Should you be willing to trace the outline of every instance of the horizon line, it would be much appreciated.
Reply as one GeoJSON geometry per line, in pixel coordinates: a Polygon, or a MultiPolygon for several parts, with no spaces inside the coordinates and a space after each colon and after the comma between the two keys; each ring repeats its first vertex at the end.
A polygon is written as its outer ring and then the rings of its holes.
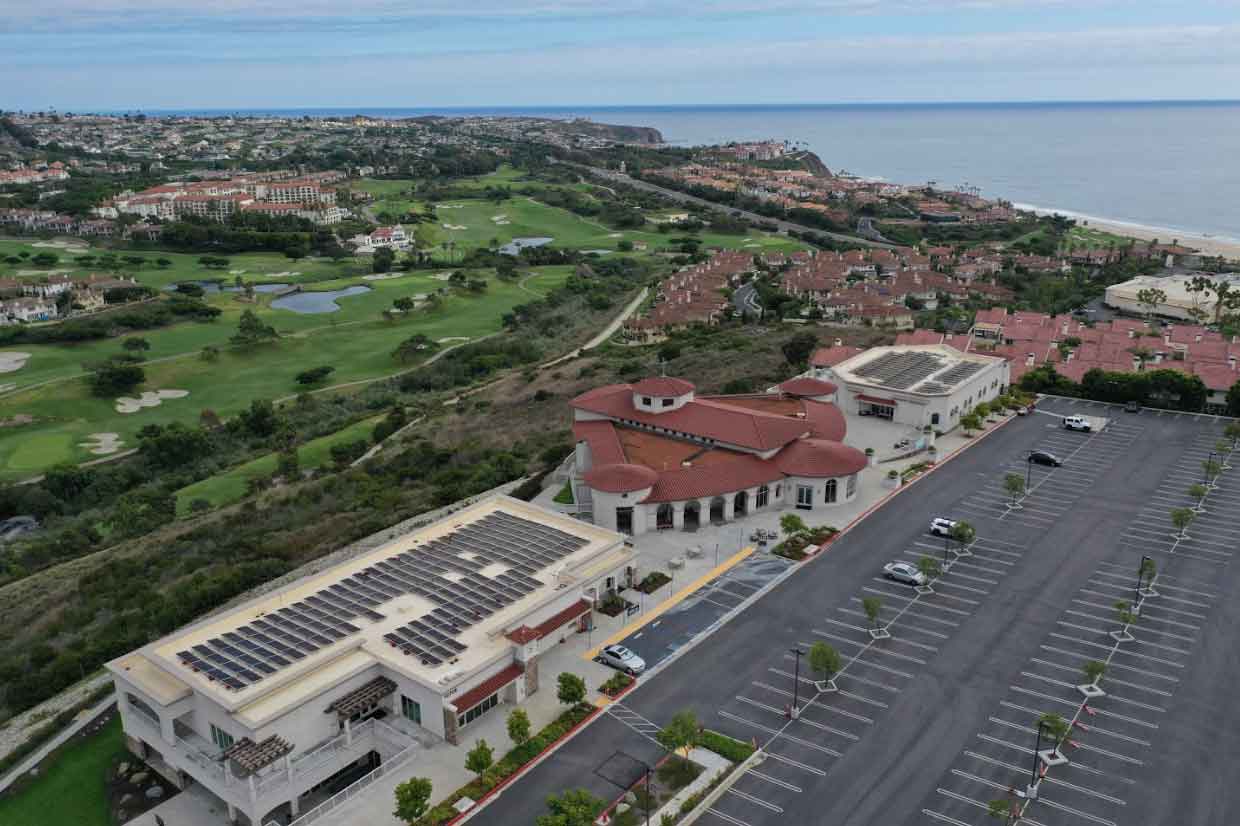
{"type": "Polygon", "coordinates": [[[482,110],[507,111],[550,110],[699,109],[772,109],[794,107],[848,108],[883,107],[925,107],[1042,106],[1139,105],[1203,105],[1240,104],[1240,98],[1108,98],[1104,99],[985,100],[813,102],[809,101],[772,103],[750,102],[704,103],[540,104],[450,104],[440,105],[348,104],[340,105],[322,104],[291,106],[185,106],[175,108],[151,107],[113,107],[82,109],[77,107],[30,109],[0,109],[4,112],[29,115],[39,113],[86,115],[144,114],[149,113],[272,113],[314,111],[352,112],[360,114],[368,110],[435,112],[468,112],[482,110]]]}

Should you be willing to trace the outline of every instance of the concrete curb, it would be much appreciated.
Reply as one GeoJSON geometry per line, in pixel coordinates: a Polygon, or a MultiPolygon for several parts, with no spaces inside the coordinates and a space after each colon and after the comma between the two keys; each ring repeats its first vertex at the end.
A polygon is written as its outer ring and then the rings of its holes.
{"type": "Polygon", "coordinates": [[[754,752],[749,758],[734,767],[715,788],[710,791],[694,809],[689,812],[680,822],[678,826],[688,826],[693,823],[713,805],[724,794],[751,769],[765,760],[765,752],[759,749],[754,752]]]}

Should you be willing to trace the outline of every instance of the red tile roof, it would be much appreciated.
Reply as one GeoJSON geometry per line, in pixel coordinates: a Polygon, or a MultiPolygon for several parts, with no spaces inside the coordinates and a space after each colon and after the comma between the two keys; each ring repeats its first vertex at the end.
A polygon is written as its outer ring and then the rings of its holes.
{"type": "Polygon", "coordinates": [[[670,377],[651,377],[642,380],[633,386],[633,391],[643,395],[668,397],[681,396],[694,391],[695,387],[692,383],[681,379],[670,377]]]}
{"type": "Polygon", "coordinates": [[[848,346],[834,346],[827,348],[821,348],[815,351],[810,360],[811,365],[815,367],[829,367],[834,366],[862,352],[863,348],[848,346]]]}
{"type": "Polygon", "coordinates": [[[590,611],[591,607],[589,602],[583,599],[574,603],[536,626],[534,630],[542,637],[549,636],[563,626],[590,611]]]}
{"type": "Polygon", "coordinates": [[[488,678],[470,690],[450,701],[457,713],[464,712],[475,706],[519,677],[525,672],[522,665],[513,663],[496,674],[488,678]]]}
{"type": "Polygon", "coordinates": [[[627,493],[652,488],[660,476],[656,471],[642,465],[623,463],[615,464],[597,465],[583,475],[584,481],[593,489],[610,493],[627,493]]]}
{"type": "Polygon", "coordinates": [[[758,486],[783,479],[783,474],[773,463],[749,454],[737,454],[727,462],[708,464],[666,471],[659,474],[659,478],[650,494],[644,499],[644,503],[668,502],[704,498],[758,486]]]}
{"type": "Polygon", "coordinates": [[[777,387],[781,392],[795,396],[823,396],[835,393],[838,389],[837,385],[830,382],[808,377],[796,377],[781,384],[777,387]]]}
{"type": "Polygon", "coordinates": [[[586,441],[590,449],[592,463],[600,465],[622,463],[626,461],[625,453],[612,422],[604,420],[574,421],[573,428],[574,438],[578,441],[586,441]]]}
{"type": "Polygon", "coordinates": [[[868,460],[863,452],[839,442],[816,439],[803,439],[790,444],[774,457],[774,463],[784,473],[791,476],[814,477],[833,477],[846,476],[858,472],[867,466],[868,460]]]}

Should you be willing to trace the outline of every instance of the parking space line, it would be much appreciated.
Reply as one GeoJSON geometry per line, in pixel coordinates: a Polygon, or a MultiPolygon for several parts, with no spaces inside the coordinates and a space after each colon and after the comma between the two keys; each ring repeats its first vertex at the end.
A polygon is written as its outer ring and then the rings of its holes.
{"type": "Polygon", "coordinates": [[[1051,632],[1048,636],[1057,639],[1074,642],[1083,645],[1128,656],[1147,660],[1178,669],[1183,669],[1185,664],[1147,654],[1140,653],[1117,647],[1083,640],[1067,635],[1051,632]]]}
{"type": "Polygon", "coordinates": [[[730,815],[724,813],[712,807],[706,810],[706,813],[713,815],[728,823],[733,824],[733,826],[751,826],[748,823],[730,815]]]}
{"type": "Polygon", "coordinates": [[[794,792],[800,793],[804,790],[798,786],[770,776],[755,769],[750,769],[746,774],[752,776],[794,792]]]}
{"type": "Polygon", "coordinates": [[[853,661],[857,662],[910,679],[915,678],[912,674],[864,660],[860,660],[861,655],[870,651],[881,653],[894,658],[913,662],[922,665],[927,665],[926,661],[912,656],[890,651],[886,649],[873,646],[868,642],[864,643],[855,641],[844,637],[815,629],[811,629],[813,634],[857,646],[864,650],[853,656],[853,661]]]}
{"type": "MultiPolygon", "coordinates": [[[[935,652],[939,650],[936,646],[903,639],[893,635],[891,641],[920,648],[928,651],[935,652]]],[[[946,639],[946,635],[923,631],[913,626],[894,620],[886,625],[887,628],[898,626],[902,628],[920,633],[928,633],[946,639]]],[[[864,633],[868,633],[866,628],[842,622],[828,618],[824,618],[824,622],[864,633]]]]}
{"type": "Polygon", "coordinates": [[[1119,826],[1113,821],[1095,816],[1071,807],[1051,801],[1043,796],[1039,795],[1038,802],[1046,805],[1052,808],[1058,809],[1105,826],[1119,826]]]}
{"type": "Polygon", "coordinates": [[[734,787],[729,787],[726,792],[756,805],[764,807],[771,811],[778,813],[783,813],[783,808],[762,799],[738,790],[734,787]]]}
{"type": "MultiPolygon", "coordinates": [[[[1181,682],[1178,677],[1163,674],[1113,661],[1109,664],[1109,668],[1132,672],[1157,679],[1175,683],[1181,682]]],[[[1041,645],[1042,649],[1083,660],[1091,660],[1096,658],[1092,655],[1069,651],[1051,646],[1041,645]]]]}
{"type": "MultiPolygon", "coordinates": [[[[1080,750],[1094,752],[1116,760],[1134,765],[1143,766],[1145,762],[1089,743],[1082,742],[1076,747],[1080,750]]],[[[1036,735],[1036,729],[1028,726],[1008,721],[991,715],[990,721],[1001,726],[1014,729],[1030,735],[1036,735]]]]}
{"type": "MultiPolygon", "coordinates": [[[[1074,791],[1119,805],[1126,805],[1125,801],[1119,798],[1104,794],[1073,783],[1049,776],[1044,777],[1046,783],[1070,789],[1074,791]]],[[[964,754],[980,761],[1011,770],[1022,774],[1026,769],[971,751],[965,751],[964,754]]]]}
{"type": "Polygon", "coordinates": [[[808,772],[820,776],[825,776],[826,772],[822,770],[785,756],[778,752],[767,749],[765,753],[767,758],[775,760],[782,763],[808,772]]]}
{"type": "MultiPolygon", "coordinates": [[[[905,622],[901,620],[889,623],[888,627],[898,626],[898,627],[944,640],[950,639],[949,635],[939,632],[919,627],[911,623],[905,622]]],[[[852,609],[841,608],[837,611],[853,616],[861,617],[865,616],[863,612],[856,611],[852,609]]],[[[915,617],[921,616],[910,612],[906,612],[906,616],[915,617]]]]}
{"type": "MultiPolygon", "coordinates": [[[[1136,780],[1105,771],[1083,764],[1075,757],[1067,765],[1074,770],[1080,770],[1092,775],[1100,776],[1129,785],[1136,785],[1136,780]]],[[[1022,745],[984,734],[978,733],[978,739],[1016,751],[1026,756],[1032,755],[1033,749],[1026,745],[1022,745]]]]}
{"type": "MultiPolygon", "coordinates": [[[[1095,705],[1091,707],[1095,714],[1120,720],[1144,727],[1157,730],[1160,725],[1148,722],[1139,719],[1100,708],[1095,705]]],[[[1012,684],[1011,690],[1024,694],[1041,698],[1077,708],[1080,704],[1079,696],[1068,701],[1018,686],[1012,684]]]]}
{"type": "MultiPolygon", "coordinates": [[[[1154,705],[1117,696],[1112,692],[1107,692],[1107,699],[1133,705],[1153,712],[1165,713],[1166,709],[1154,705]]],[[[1045,682],[1075,691],[1077,685],[1066,681],[1056,680],[1050,677],[1032,672],[1022,671],[1020,675],[1045,682]]],[[[1112,677],[1107,683],[1116,681],[1112,677]]]]}
{"type": "MultiPolygon", "coordinates": [[[[1089,732],[1103,734],[1121,740],[1148,747],[1153,745],[1150,741],[1102,728],[1092,723],[1089,726],[1089,732]]],[[[1044,712],[1004,700],[1000,700],[1000,705],[1015,711],[1021,711],[1039,717],[1044,712]]]]}

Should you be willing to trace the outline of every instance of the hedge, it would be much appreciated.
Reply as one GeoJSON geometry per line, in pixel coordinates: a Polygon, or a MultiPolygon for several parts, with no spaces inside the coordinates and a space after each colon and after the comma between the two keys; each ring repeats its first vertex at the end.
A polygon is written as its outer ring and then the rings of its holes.
{"type": "Polygon", "coordinates": [[[698,745],[734,763],[740,763],[749,758],[754,752],[754,748],[751,744],[711,730],[703,730],[698,739],[698,745]]]}

